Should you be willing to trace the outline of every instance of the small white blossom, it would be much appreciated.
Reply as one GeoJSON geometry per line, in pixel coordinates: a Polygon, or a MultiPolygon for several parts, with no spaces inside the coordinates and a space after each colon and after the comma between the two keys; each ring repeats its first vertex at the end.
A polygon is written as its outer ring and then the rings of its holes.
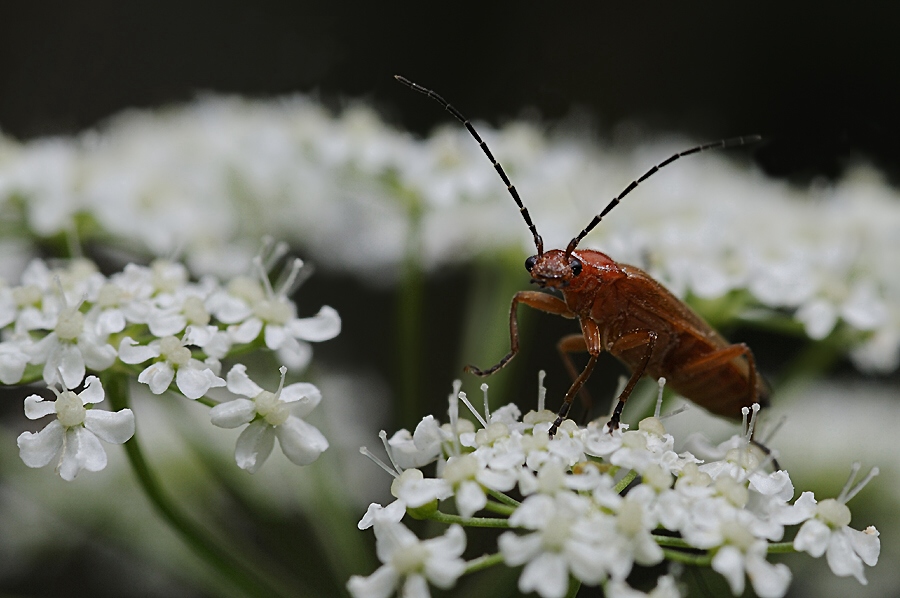
{"type": "Polygon", "coordinates": [[[116,356],[116,349],[106,342],[106,337],[101,337],[95,334],[92,327],[86,325],[85,316],[75,307],[66,307],[60,311],[51,333],[29,347],[32,364],[44,364],[43,379],[48,384],[62,383],[68,388],[73,388],[81,384],[86,372],[86,367],[99,371],[106,369],[114,363],[116,356]]]}
{"type": "Polygon", "coordinates": [[[161,394],[167,390],[174,380],[179,391],[190,399],[197,399],[205,395],[210,388],[226,386],[226,382],[217,375],[220,365],[216,359],[210,358],[203,362],[193,358],[190,349],[183,345],[182,341],[173,336],[168,336],[151,342],[144,347],[129,337],[122,338],[119,349],[119,359],[125,363],[139,364],[153,358],[159,358],[139,374],[138,381],[148,385],[153,394],[161,394]]]}
{"type": "Polygon", "coordinates": [[[249,343],[257,339],[262,332],[267,348],[277,351],[279,358],[292,369],[301,369],[308,364],[312,350],[306,341],[319,342],[334,338],[340,332],[341,321],[336,311],[328,306],[323,306],[315,317],[297,318],[296,305],[287,298],[304,263],[298,259],[293,261],[283,283],[276,290],[270,285],[266,271],[259,256],[255,261],[261,283],[243,277],[234,279],[228,287],[230,297],[224,298],[220,295],[216,303],[219,316],[225,322],[231,320],[237,322],[227,329],[234,343],[249,343]]]}
{"type": "MultiPolygon", "coordinates": [[[[795,549],[806,552],[816,558],[825,554],[829,566],[834,574],[840,576],[852,575],[862,584],[867,584],[862,563],[872,567],[877,563],[880,552],[879,533],[872,525],[861,531],[850,528],[851,514],[845,503],[857,493],[879,471],[874,467],[871,473],[851,491],[852,476],[837,499],[826,499],[817,503],[812,492],[804,492],[795,504],[806,511],[808,518],[797,533],[793,543],[795,549]]],[[[859,470],[856,464],[854,474],[859,470]]]]}
{"type": "Polygon", "coordinates": [[[133,413],[130,409],[110,412],[85,407],[104,401],[104,393],[100,380],[92,375],[85,379],[85,388],[78,394],[64,388],[61,392],[50,386],[57,397],[55,401],[47,401],[38,395],[30,395],[25,400],[25,414],[31,420],[54,414],[58,417],[38,433],[24,432],[17,439],[21,459],[30,467],[43,467],[59,456],[56,467],[60,476],[67,481],[73,480],[80,470],[97,471],[104,469],[107,463],[107,456],[99,440],[115,444],[122,444],[133,436],[135,429],[133,413]]]}
{"type": "Polygon", "coordinates": [[[466,545],[465,533],[460,525],[451,525],[443,536],[424,541],[420,540],[402,524],[376,518],[374,527],[377,540],[377,554],[383,565],[368,577],[352,576],[346,586],[354,598],[387,598],[399,588],[401,596],[412,598],[426,598],[431,595],[426,584],[430,583],[440,588],[452,587],[465,570],[466,564],[461,557],[466,545]]]}
{"type": "Polygon", "coordinates": [[[212,424],[225,428],[233,428],[248,424],[238,438],[235,453],[236,464],[250,473],[257,472],[271,453],[276,437],[284,454],[296,465],[306,465],[316,460],[329,446],[328,442],[318,429],[302,419],[316,407],[322,396],[314,385],[300,382],[284,386],[286,368],[282,366],[279,386],[275,393],[262,389],[247,376],[244,364],[236,364],[228,373],[227,389],[231,392],[244,397],[216,405],[210,412],[212,424]]]}

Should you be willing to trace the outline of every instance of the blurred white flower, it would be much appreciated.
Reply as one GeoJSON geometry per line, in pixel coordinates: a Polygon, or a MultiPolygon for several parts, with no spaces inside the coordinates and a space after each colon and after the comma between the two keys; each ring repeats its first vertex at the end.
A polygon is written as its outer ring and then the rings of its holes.
{"type": "MultiPolygon", "coordinates": [[[[510,249],[532,252],[531,239],[502,183],[466,130],[450,122],[422,140],[389,127],[368,107],[356,103],[335,117],[311,100],[297,96],[268,102],[209,96],[176,109],[125,112],[102,129],[71,139],[43,139],[21,145],[0,164],[0,202],[18,196],[27,198],[27,227],[45,237],[68,229],[76,212],[89,213],[105,232],[141,245],[159,256],[181,251],[193,268],[230,276],[248,270],[257,239],[265,233],[304,246],[322,267],[349,270],[375,282],[395,278],[409,253],[409,239],[418,232],[416,258],[426,270],[510,249]]],[[[886,371],[900,366],[900,206],[896,192],[872,169],[858,168],[836,183],[801,190],[734,163],[720,153],[685,160],[642,183],[583,244],[606,251],[616,260],[643,267],[678,294],[714,300],[739,290],[751,301],[739,317],[751,318],[754,306],[791,312],[810,338],[822,339],[843,324],[858,333],[861,344],[851,356],[862,369],[886,371]]],[[[513,122],[498,130],[479,122],[478,129],[515,184],[549,247],[563,247],[611,198],[652,165],[693,144],[688,140],[658,140],[631,149],[601,145],[578,132],[547,132],[529,123],[513,122]]]]}

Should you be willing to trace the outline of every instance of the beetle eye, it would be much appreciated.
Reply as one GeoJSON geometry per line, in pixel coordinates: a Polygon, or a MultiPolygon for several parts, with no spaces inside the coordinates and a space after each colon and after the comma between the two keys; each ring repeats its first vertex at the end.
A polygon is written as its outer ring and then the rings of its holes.
{"type": "Polygon", "coordinates": [[[528,257],[525,262],[525,268],[530,272],[533,268],[536,262],[537,258],[538,257],[533,255],[533,256],[528,257]]]}
{"type": "Polygon", "coordinates": [[[578,259],[573,257],[570,261],[570,266],[572,270],[573,276],[577,276],[581,273],[582,269],[582,263],[578,259]]]}

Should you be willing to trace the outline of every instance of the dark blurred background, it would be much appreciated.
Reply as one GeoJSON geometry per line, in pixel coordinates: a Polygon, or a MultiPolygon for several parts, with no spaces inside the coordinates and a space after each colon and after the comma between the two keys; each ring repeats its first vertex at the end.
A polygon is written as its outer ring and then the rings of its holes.
{"type": "Polygon", "coordinates": [[[581,3],[560,8],[537,2],[417,3],[329,2],[275,1],[121,2],[112,1],[3,3],[0,9],[0,129],[21,139],[81,130],[124,108],[184,101],[205,90],[263,97],[294,92],[316,92],[327,101],[360,96],[377,104],[393,122],[423,132],[448,117],[397,85],[390,76],[398,72],[441,91],[471,115],[498,123],[534,108],[542,118],[555,119],[578,109],[594,116],[601,129],[626,121],[706,139],[761,131],[774,140],[760,158],[769,172],[782,176],[837,175],[844,163],[862,154],[896,175],[899,130],[897,69],[900,5],[880,2],[827,3],[581,3]]]}

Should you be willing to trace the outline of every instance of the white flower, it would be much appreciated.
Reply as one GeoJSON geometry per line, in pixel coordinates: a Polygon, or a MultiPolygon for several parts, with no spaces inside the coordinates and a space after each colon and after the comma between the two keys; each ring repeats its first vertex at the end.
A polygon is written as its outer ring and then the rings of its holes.
{"type": "Polygon", "coordinates": [[[107,464],[106,454],[99,440],[116,444],[122,444],[132,437],[135,430],[133,412],[128,408],[114,413],[95,409],[86,409],[85,406],[104,401],[104,393],[100,380],[93,376],[87,376],[83,392],[77,394],[64,388],[61,392],[51,387],[57,397],[55,401],[47,401],[38,395],[31,395],[25,399],[25,414],[31,420],[54,414],[58,417],[38,433],[24,432],[17,439],[21,459],[30,467],[42,467],[48,464],[58,455],[57,470],[60,476],[67,481],[73,480],[80,470],[101,471],[107,464]]]}
{"type": "Polygon", "coordinates": [[[597,584],[607,576],[610,564],[618,557],[610,542],[615,536],[615,518],[603,514],[593,506],[588,498],[569,492],[561,492],[553,496],[537,494],[527,497],[510,517],[510,525],[536,530],[527,536],[505,531],[498,539],[498,546],[505,562],[511,566],[525,565],[517,585],[522,592],[535,591],[544,598],[560,598],[565,595],[570,574],[588,584],[597,584]]]}
{"type": "Polygon", "coordinates": [[[87,367],[97,371],[105,370],[114,363],[117,353],[114,347],[106,342],[106,337],[96,335],[92,327],[86,325],[84,315],[75,307],[66,307],[60,311],[52,332],[29,348],[32,364],[44,364],[43,379],[48,384],[62,383],[67,388],[73,388],[79,385],[84,378],[87,367]]]}
{"type": "Polygon", "coordinates": [[[310,413],[321,401],[321,394],[313,384],[299,382],[284,387],[284,380],[287,370],[283,365],[280,369],[281,380],[275,393],[262,389],[247,376],[244,364],[236,364],[227,375],[227,387],[230,392],[245,397],[217,405],[210,410],[211,422],[218,427],[233,428],[249,423],[238,438],[235,451],[236,464],[251,473],[258,471],[271,452],[276,438],[284,454],[296,465],[306,465],[316,460],[329,445],[327,440],[317,428],[301,419],[310,413]]]}
{"type": "Polygon", "coordinates": [[[302,369],[309,363],[312,350],[306,341],[317,342],[328,340],[338,335],[341,327],[341,321],[336,311],[328,306],[321,307],[317,315],[309,318],[297,318],[296,306],[288,297],[303,266],[303,262],[298,259],[293,261],[283,283],[276,289],[271,287],[261,257],[257,256],[254,262],[262,283],[241,276],[232,280],[228,287],[229,298],[222,298],[221,294],[214,301],[220,320],[241,322],[228,327],[228,331],[234,343],[249,343],[257,339],[262,331],[265,344],[269,349],[277,351],[280,359],[292,369],[302,369]]]}
{"type": "Polygon", "coordinates": [[[352,576],[346,586],[354,598],[387,598],[399,587],[401,596],[411,598],[426,598],[430,595],[428,583],[444,589],[452,587],[465,570],[466,564],[461,557],[466,545],[466,536],[461,526],[451,525],[444,535],[430,540],[421,541],[403,524],[377,518],[374,527],[377,540],[377,554],[383,565],[368,577],[352,576]]]}
{"type": "Polygon", "coordinates": [[[30,357],[25,349],[26,345],[22,342],[10,341],[5,342],[0,342],[0,380],[3,384],[10,385],[18,383],[21,379],[25,368],[30,359],[30,357]]]}
{"type": "MultiPolygon", "coordinates": [[[[379,434],[389,458],[391,465],[387,465],[363,446],[360,451],[394,478],[389,489],[396,500],[385,507],[373,502],[357,526],[362,530],[371,527],[377,517],[386,517],[393,521],[400,521],[405,514],[407,507],[414,509],[452,496],[453,488],[446,480],[438,478],[426,478],[421,470],[414,468],[403,469],[400,464],[401,460],[396,452],[396,446],[393,438],[389,441],[383,429],[379,434]]],[[[426,417],[420,425],[424,424],[430,429],[435,420],[426,417]]],[[[404,446],[413,442],[404,439],[400,444],[404,446]]]]}
{"type": "Polygon", "coordinates": [[[796,550],[806,552],[816,558],[826,554],[827,562],[833,573],[839,576],[853,575],[862,585],[867,583],[864,573],[863,563],[872,567],[877,563],[880,551],[879,533],[872,525],[861,531],[850,528],[851,514],[845,503],[861,489],[879,471],[875,467],[869,475],[853,489],[848,489],[858,468],[857,464],[853,475],[837,499],[826,499],[817,503],[812,492],[805,492],[796,500],[795,505],[807,511],[811,517],[803,523],[794,540],[793,545],[796,550]]]}
{"type": "Polygon", "coordinates": [[[787,566],[783,563],[771,564],[766,559],[767,543],[763,540],[753,540],[749,532],[738,524],[725,526],[727,543],[718,549],[712,561],[712,568],[724,576],[728,582],[733,594],[738,597],[743,593],[745,585],[745,575],[750,579],[754,592],[761,598],[779,598],[786,593],[792,576],[787,566]]]}
{"type": "Polygon", "coordinates": [[[142,371],[138,378],[139,382],[147,384],[155,395],[166,391],[174,380],[179,390],[189,399],[197,399],[205,395],[210,388],[226,386],[226,382],[216,374],[220,366],[217,359],[209,358],[204,363],[192,357],[190,350],[183,345],[182,341],[173,336],[169,336],[150,342],[147,346],[141,345],[129,337],[122,338],[119,349],[119,360],[129,364],[139,364],[153,358],[160,358],[142,371]]]}
{"type": "Polygon", "coordinates": [[[398,430],[388,441],[394,462],[402,469],[421,467],[435,461],[441,454],[442,442],[447,439],[439,424],[431,414],[421,420],[412,434],[406,429],[398,430]]]}
{"type": "MultiPolygon", "coordinates": [[[[784,595],[791,580],[791,572],[784,563],[772,564],[766,560],[767,542],[756,535],[754,529],[758,522],[752,514],[735,506],[725,495],[697,500],[691,507],[691,521],[682,530],[682,534],[689,544],[698,548],[715,549],[711,567],[726,578],[733,593],[738,596],[744,592],[745,578],[749,578],[755,592],[762,598],[776,598],[784,595]]],[[[733,493],[739,486],[729,486],[733,493]]],[[[746,498],[746,488],[744,493],[734,493],[746,498]]]]}
{"type": "Polygon", "coordinates": [[[475,453],[449,457],[441,475],[453,487],[459,514],[465,517],[470,517],[476,512],[484,508],[487,502],[486,488],[503,492],[511,490],[515,487],[517,477],[513,470],[492,470],[482,463],[475,453]]]}

